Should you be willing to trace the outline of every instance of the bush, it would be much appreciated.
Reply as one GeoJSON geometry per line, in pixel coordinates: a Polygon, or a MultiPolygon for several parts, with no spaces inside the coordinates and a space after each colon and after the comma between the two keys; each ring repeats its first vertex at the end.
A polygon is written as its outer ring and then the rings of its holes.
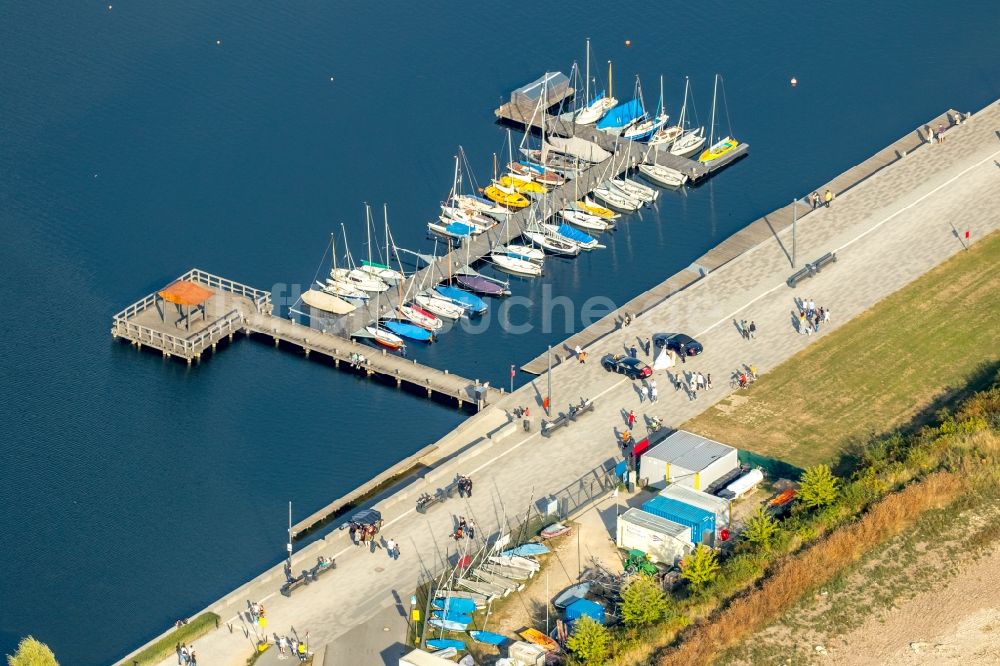
{"type": "Polygon", "coordinates": [[[800,486],[798,497],[801,503],[805,508],[810,509],[829,505],[836,501],[838,494],[838,480],[832,473],[828,465],[821,464],[806,469],[800,480],[800,486]]]}
{"type": "Polygon", "coordinates": [[[693,552],[683,559],[681,576],[691,584],[695,589],[700,591],[716,579],[719,569],[718,556],[714,550],[703,544],[699,544],[693,552]]]}
{"type": "Polygon", "coordinates": [[[584,616],[576,621],[573,632],[566,643],[567,648],[573,653],[577,661],[583,664],[590,665],[602,664],[608,655],[611,644],[611,636],[608,629],[589,616],[584,616]]]}
{"type": "Polygon", "coordinates": [[[220,619],[217,614],[209,612],[201,615],[180,627],[170,632],[132,657],[129,661],[123,662],[122,666],[130,666],[134,660],[141,666],[158,663],[175,653],[177,644],[182,643],[189,643],[204,635],[216,627],[220,619]]]}
{"type": "Polygon", "coordinates": [[[654,578],[645,575],[641,575],[633,578],[632,582],[623,591],[622,619],[626,626],[633,628],[649,625],[661,619],[667,614],[668,606],[667,598],[660,586],[654,578]]]}
{"type": "Polygon", "coordinates": [[[45,644],[30,636],[20,640],[16,654],[12,656],[8,655],[7,660],[8,666],[58,666],[58,663],[51,649],[45,644]]]}
{"type": "Polygon", "coordinates": [[[747,541],[759,548],[767,548],[776,535],[779,528],[776,520],[765,510],[764,506],[759,506],[752,516],[748,520],[741,536],[747,541]]]}

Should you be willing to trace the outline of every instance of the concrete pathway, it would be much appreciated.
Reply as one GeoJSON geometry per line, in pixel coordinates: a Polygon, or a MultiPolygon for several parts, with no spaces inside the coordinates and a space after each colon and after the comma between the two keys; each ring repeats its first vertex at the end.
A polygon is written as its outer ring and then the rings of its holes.
{"type": "MultiPolygon", "coordinates": [[[[278,567],[210,607],[235,627],[231,634],[225,627],[197,641],[200,657],[213,666],[241,665],[249,654],[239,619],[232,619],[249,598],[265,602],[273,631],[309,631],[314,645],[335,641],[340,664],[352,653],[354,664],[381,663],[380,651],[367,648],[354,653],[350,645],[374,639],[371,619],[390,617],[399,598],[406,605],[422,569],[437,570],[443,557],[457,548],[450,536],[457,514],[475,518],[482,536],[496,529],[505,516],[523,513],[530,503],[567,485],[596,466],[619,456],[613,433],[624,428],[624,410],[661,417],[668,425],[678,425],[729,394],[728,375],[743,365],[754,364],[763,373],[964,248],[952,229],[971,230],[973,243],[1000,226],[1000,105],[994,104],[948,132],[945,144],[925,146],[836,199],[831,208],[809,215],[798,227],[798,256],[810,261],[829,251],[836,251],[840,260],[793,290],[788,288],[790,232],[753,249],[638,319],[632,326],[601,339],[588,350],[588,364],[564,363],[553,371],[554,407],[560,409],[584,396],[596,399],[595,412],[545,439],[535,429],[528,435],[514,428],[503,438],[476,445],[398,496],[378,505],[387,519],[382,534],[401,543],[402,559],[392,562],[382,550],[370,554],[348,544],[344,532],[337,532],[303,550],[296,558],[296,569],[307,568],[319,553],[335,557],[339,569],[286,599],[276,593],[283,577],[278,567]],[[660,399],[656,405],[641,404],[633,382],[606,373],[596,360],[660,330],[689,332],[705,344],[706,353],[679,368],[711,374],[716,387],[693,400],[671,388],[664,373],[657,373],[660,399]],[[450,500],[421,515],[414,511],[415,496],[449,481],[458,472],[475,479],[474,498],[450,500]],[[814,336],[798,335],[790,323],[795,297],[808,297],[832,311],[832,321],[814,336]],[[758,339],[747,343],[736,331],[732,319],[755,320],[758,339]],[[336,641],[347,633],[347,647],[336,641]]],[[[494,410],[535,403],[535,388],[529,384],[494,406],[494,410]]],[[[463,424],[463,432],[474,433],[476,419],[496,418],[486,412],[463,424]]],[[[386,645],[401,640],[396,627],[386,645]]],[[[544,376],[535,382],[544,393],[544,376]]]]}

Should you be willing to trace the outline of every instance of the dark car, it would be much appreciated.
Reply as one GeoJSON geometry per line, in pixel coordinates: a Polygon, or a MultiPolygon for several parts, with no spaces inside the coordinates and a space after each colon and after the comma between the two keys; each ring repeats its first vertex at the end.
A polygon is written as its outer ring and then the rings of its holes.
{"type": "Polygon", "coordinates": [[[602,358],[601,364],[606,370],[623,374],[632,379],[649,377],[652,373],[652,368],[644,362],[629,356],[608,354],[602,358]]]}
{"type": "Polygon", "coordinates": [[[702,353],[704,349],[702,344],[688,335],[679,333],[658,333],[652,336],[652,342],[658,348],[665,348],[679,354],[684,354],[688,356],[696,356],[702,353]]]}

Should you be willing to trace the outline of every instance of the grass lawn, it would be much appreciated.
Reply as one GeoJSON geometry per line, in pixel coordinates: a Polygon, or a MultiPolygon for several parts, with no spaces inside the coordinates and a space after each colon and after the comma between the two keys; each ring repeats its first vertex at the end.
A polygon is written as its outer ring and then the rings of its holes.
{"type": "Polygon", "coordinates": [[[1000,356],[1000,235],[996,232],[884,300],[765,375],[750,390],[735,394],[681,427],[748,450],[804,467],[822,462],[835,463],[869,435],[920,422],[968,388],[976,389],[979,381],[989,381],[996,370],[983,374],[982,369],[996,365],[1000,356]]]}

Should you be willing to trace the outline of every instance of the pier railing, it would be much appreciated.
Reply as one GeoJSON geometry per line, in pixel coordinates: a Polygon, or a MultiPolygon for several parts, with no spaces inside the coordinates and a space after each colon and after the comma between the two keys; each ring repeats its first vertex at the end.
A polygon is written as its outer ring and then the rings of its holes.
{"type": "Polygon", "coordinates": [[[184,274],[180,279],[201,283],[207,286],[248,298],[254,303],[258,312],[267,313],[271,302],[271,296],[270,292],[262,290],[195,268],[184,274]]]}
{"type": "Polygon", "coordinates": [[[243,327],[243,315],[239,310],[233,309],[204,329],[185,338],[177,335],[156,330],[129,320],[129,313],[140,312],[149,306],[150,297],[140,301],[115,316],[112,334],[128,339],[138,344],[144,344],[160,350],[167,354],[191,358],[198,355],[213,343],[243,327]]]}

